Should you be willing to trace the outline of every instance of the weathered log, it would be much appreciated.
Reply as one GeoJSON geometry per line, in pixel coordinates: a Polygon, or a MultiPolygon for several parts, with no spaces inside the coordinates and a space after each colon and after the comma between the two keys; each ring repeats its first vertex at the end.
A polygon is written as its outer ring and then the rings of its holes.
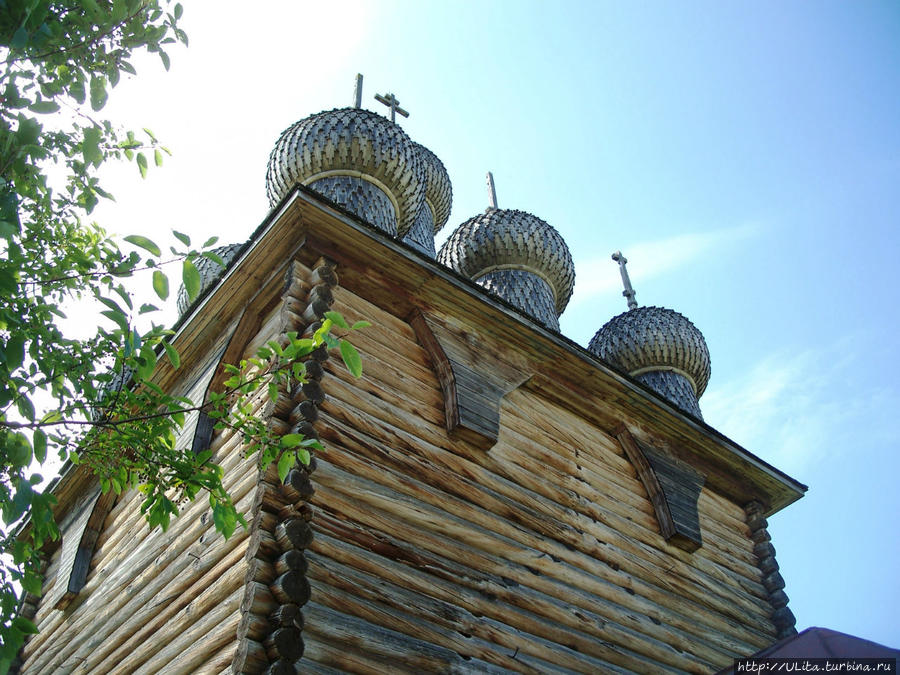
{"type": "Polygon", "coordinates": [[[304,628],[304,616],[299,606],[295,604],[285,604],[280,606],[269,617],[270,623],[274,626],[293,626],[301,630],[304,628]]]}
{"type": "Polygon", "coordinates": [[[326,284],[320,284],[313,286],[308,297],[309,303],[313,303],[320,302],[330,306],[334,304],[334,296],[330,287],[326,284]]]}
{"type": "Polygon", "coordinates": [[[288,422],[276,417],[271,417],[266,421],[267,428],[275,435],[283,435],[289,432],[290,426],[289,422],[288,422]]]}
{"type": "Polygon", "coordinates": [[[771,594],[770,599],[773,608],[777,609],[783,607],[784,607],[789,603],[789,599],[784,590],[777,590],[771,594]]]}
{"type": "Polygon", "coordinates": [[[265,671],[265,675],[294,675],[298,672],[295,666],[292,662],[280,659],[270,665],[265,671]]]}
{"type": "Polygon", "coordinates": [[[763,574],[763,575],[767,575],[778,570],[779,566],[775,558],[773,557],[764,557],[759,562],[759,567],[763,574]]]}
{"type": "Polygon", "coordinates": [[[281,549],[272,532],[267,531],[261,527],[251,532],[247,552],[248,558],[260,557],[266,559],[271,559],[277,556],[281,553],[281,549]]]}
{"type": "Polygon", "coordinates": [[[267,560],[263,560],[259,558],[254,558],[248,562],[245,578],[249,581],[253,581],[268,584],[276,577],[274,566],[267,560]]]}
{"type": "Polygon", "coordinates": [[[321,363],[312,359],[305,361],[306,376],[308,379],[317,381],[321,380],[324,375],[324,369],[321,363]]]}
{"type": "Polygon", "coordinates": [[[770,574],[765,576],[762,581],[764,587],[771,593],[783,589],[785,586],[785,582],[780,572],[776,571],[770,574]]]}
{"type": "Polygon", "coordinates": [[[314,495],[315,491],[309,476],[306,470],[296,469],[291,469],[286,476],[282,489],[288,498],[293,502],[302,501],[307,501],[314,495]]]}
{"type": "Polygon", "coordinates": [[[290,662],[294,662],[301,658],[304,650],[304,646],[301,631],[293,625],[280,627],[271,632],[264,642],[269,657],[273,662],[281,658],[290,662]]]}
{"type": "Polygon", "coordinates": [[[322,344],[310,353],[310,358],[320,362],[324,362],[328,360],[329,354],[326,345],[322,344]]]}
{"type": "Polygon", "coordinates": [[[304,330],[301,336],[306,339],[311,339],[315,334],[322,326],[322,321],[317,320],[308,324],[304,330]]]}
{"type": "Polygon", "coordinates": [[[246,591],[242,599],[240,608],[242,613],[250,613],[262,616],[266,616],[272,613],[278,606],[268,585],[257,582],[252,582],[247,585],[246,591]]]}
{"type": "Polygon", "coordinates": [[[309,276],[310,283],[314,285],[324,284],[330,287],[338,286],[339,282],[339,277],[333,265],[324,264],[314,268],[309,276]]]}
{"type": "MultiPolygon", "coordinates": [[[[206,569],[202,553],[210,543],[222,539],[198,517],[209,506],[198,499],[188,507],[180,518],[174,520],[167,537],[153,536],[137,537],[119,550],[109,552],[107,564],[110,569],[120,569],[126,558],[130,574],[129,593],[109,594],[100,593],[95,597],[103,599],[102,612],[127,617],[152,604],[153,598],[167,590],[180,597],[197,577],[188,571],[192,565],[206,569]],[[189,550],[199,556],[184,555],[189,550]],[[203,533],[211,533],[208,539],[203,539],[203,533]]],[[[72,619],[58,611],[48,616],[49,621],[38,621],[42,632],[29,642],[28,667],[36,667],[38,671],[47,666],[51,671],[75,652],[84,651],[86,655],[96,650],[85,647],[89,641],[102,640],[121,627],[121,621],[115,621],[96,626],[96,614],[85,609],[72,619]],[[69,637],[64,640],[58,639],[57,629],[64,630],[69,637]]],[[[249,489],[255,481],[251,473],[226,472],[225,485],[234,497],[238,510],[245,510],[250,504],[249,489]]],[[[95,576],[89,580],[85,590],[85,597],[90,597],[99,588],[103,588],[105,575],[95,576]]],[[[135,533],[149,531],[136,508],[128,527],[135,533]]],[[[231,538],[223,551],[243,546],[247,540],[245,531],[239,531],[231,538]]],[[[117,643],[110,641],[108,645],[114,650],[117,643]]]]}
{"type": "Polygon", "coordinates": [[[276,579],[270,586],[272,593],[277,600],[283,604],[295,604],[302,607],[309,600],[311,591],[309,583],[304,575],[296,571],[290,570],[276,579]]]}
{"type": "Polygon", "coordinates": [[[302,320],[307,323],[322,319],[326,312],[330,311],[331,305],[319,299],[317,299],[309,303],[309,304],[301,316],[302,320]]]}
{"type": "Polygon", "coordinates": [[[290,433],[295,433],[302,434],[305,438],[318,439],[319,435],[313,424],[304,420],[299,422],[290,428],[290,433]]]}
{"type": "Polygon", "coordinates": [[[288,419],[293,426],[301,422],[315,422],[318,418],[318,408],[315,402],[305,398],[295,405],[289,414],[288,419]]]}
{"type": "Polygon", "coordinates": [[[284,552],[293,548],[301,550],[307,548],[313,539],[313,532],[309,523],[301,518],[293,518],[278,524],[275,533],[275,537],[284,552]]]}
{"type": "Polygon", "coordinates": [[[243,614],[238,627],[237,635],[239,640],[245,637],[255,640],[263,640],[267,636],[271,629],[270,623],[266,617],[257,615],[251,612],[243,614]]]}
{"type": "Polygon", "coordinates": [[[761,559],[765,557],[774,557],[776,553],[776,550],[769,540],[765,542],[760,542],[753,547],[753,551],[756,556],[761,559]]]}
{"type": "Polygon", "coordinates": [[[239,673],[262,672],[269,664],[269,660],[265,648],[260,642],[246,638],[238,644],[232,663],[232,672],[239,673]]]}
{"type": "Polygon", "coordinates": [[[275,570],[278,575],[284,574],[288,571],[295,571],[301,574],[305,574],[307,570],[308,564],[303,552],[295,549],[285,551],[275,562],[275,570]]]}
{"type": "Polygon", "coordinates": [[[299,384],[295,387],[292,393],[292,398],[295,403],[302,401],[308,401],[316,405],[320,405],[325,399],[325,393],[320,383],[313,380],[299,384]]]}

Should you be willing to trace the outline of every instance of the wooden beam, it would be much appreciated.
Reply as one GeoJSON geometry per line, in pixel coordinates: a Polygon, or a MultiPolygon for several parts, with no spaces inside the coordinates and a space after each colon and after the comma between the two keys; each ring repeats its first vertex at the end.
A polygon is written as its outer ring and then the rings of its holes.
{"type": "Polygon", "coordinates": [[[657,517],[661,533],[667,542],[689,552],[697,550],[702,544],[698,507],[698,501],[706,477],[686,463],[636,440],[623,424],[614,433],[646,489],[657,517]]]}
{"type": "Polygon", "coordinates": [[[419,341],[429,355],[441,386],[445,405],[446,427],[449,434],[486,450],[490,449],[497,441],[499,435],[501,398],[527,381],[531,374],[526,370],[517,368],[501,360],[491,350],[479,350],[471,345],[480,343],[476,334],[462,332],[418,310],[414,310],[409,319],[419,341]]]}

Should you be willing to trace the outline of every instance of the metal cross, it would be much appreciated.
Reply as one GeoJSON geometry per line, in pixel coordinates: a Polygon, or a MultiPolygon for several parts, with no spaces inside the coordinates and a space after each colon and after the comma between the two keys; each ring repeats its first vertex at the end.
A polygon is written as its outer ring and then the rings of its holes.
{"type": "Polygon", "coordinates": [[[362,95],[363,75],[358,73],[356,76],[354,91],[354,107],[358,109],[361,108],[362,102],[362,95]]]}
{"type": "Polygon", "coordinates": [[[409,113],[403,109],[399,107],[399,101],[391,92],[385,96],[376,94],[374,98],[380,102],[390,107],[391,111],[391,122],[396,122],[395,117],[398,113],[404,117],[409,117],[409,113]]]}
{"type": "Polygon", "coordinates": [[[627,259],[622,255],[621,251],[617,251],[612,254],[612,259],[619,264],[622,280],[625,287],[623,295],[627,300],[629,310],[637,308],[638,305],[635,299],[636,294],[631,284],[626,267],[627,259]]]}
{"type": "Polygon", "coordinates": [[[492,172],[488,171],[486,177],[489,195],[490,209],[497,209],[498,207],[495,186],[493,177],[492,172]]]}

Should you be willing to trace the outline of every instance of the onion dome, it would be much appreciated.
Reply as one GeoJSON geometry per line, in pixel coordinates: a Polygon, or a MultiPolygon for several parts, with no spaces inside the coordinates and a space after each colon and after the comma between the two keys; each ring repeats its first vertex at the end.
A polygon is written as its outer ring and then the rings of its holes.
{"type": "Polygon", "coordinates": [[[425,200],[418,213],[414,224],[406,234],[403,241],[433,258],[435,257],[434,235],[444,226],[449,218],[452,204],[452,188],[447,171],[440,159],[427,148],[417,143],[413,143],[420,155],[425,173],[425,200]]]}
{"type": "Polygon", "coordinates": [[[439,261],[494,293],[549,328],[559,331],[558,318],[568,303],[574,287],[574,265],[568,248],[558,231],[541,219],[524,211],[489,208],[486,212],[466,221],[452,233],[441,249],[437,257],[439,261]]]}
{"type": "Polygon", "coordinates": [[[678,312],[665,308],[646,306],[632,309],[613,318],[598,331],[590,342],[588,350],[609,364],[641,382],[682,410],[702,419],[698,400],[705,390],[711,373],[708,347],[702,334],[691,321],[678,312]]]}
{"type": "Polygon", "coordinates": [[[425,174],[420,153],[404,131],[398,125],[375,113],[357,108],[345,108],[316,114],[297,122],[282,133],[270,155],[266,178],[267,194],[272,207],[298,184],[308,186],[382,230],[392,235],[404,235],[413,225],[425,198],[425,174]]]}
{"type": "MultiPolygon", "coordinates": [[[[206,291],[219,280],[227,267],[243,247],[245,243],[237,243],[214,248],[213,252],[223,259],[225,266],[220,265],[216,262],[202,256],[195,259],[194,264],[200,276],[201,284],[198,297],[206,291]]],[[[183,314],[191,305],[186,288],[182,284],[178,290],[177,303],[178,315],[183,314]]]]}

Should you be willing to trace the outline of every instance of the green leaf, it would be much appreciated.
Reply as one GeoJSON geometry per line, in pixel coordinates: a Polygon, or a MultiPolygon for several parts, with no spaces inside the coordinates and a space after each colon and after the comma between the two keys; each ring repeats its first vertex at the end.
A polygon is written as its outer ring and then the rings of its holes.
{"type": "Polygon", "coordinates": [[[42,587],[42,581],[39,575],[26,573],[21,580],[22,587],[27,592],[39,596],[41,595],[42,587]]]}
{"type": "Polygon", "coordinates": [[[35,458],[39,463],[43,463],[46,461],[47,449],[47,438],[45,433],[39,429],[35,429],[33,436],[33,450],[35,458]]]}
{"type": "Polygon", "coordinates": [[[141,235],[129,235],[124,237],[124,240],[134,245],[142,248],[148,251],[155,256],[161,256],[162,253],[159,247],[150,239],[141,235]]]}
{"type": "Polygon", "coordinates": [[[152,282],[153,288],[157,295],[162,300],[166,300],[169,295],[169,282],[167,277],[161,270],[154,270],[152,278],[152,282]]]}
{"type": "Polygon", "coordinates": [[[191,302],[196,299],[199,294],[201,286],[201,279],[198,271],[195,265],[190,260],[185,260],[183,263],[182,278],[188,297],[191,302]]]}
{"type": "Polygon", "coordinates": [[[84,83],[82,79],[78,79],[68,86],[68,90],[69,94],[77,103],[82,104],[85,102],[86,98],[84,83]]]}
{"type": "Polygon", "coordinates": [[[23,146],[36,144],[40,136],[43,127],[36,121],[19,114],[18,117],[18,128],[16,132],[16,140],[23,146]]]}
{"type": "Polygon", "coordinates": [[[28,106],[30,111],[40,114],[47,114],[57,112],[60,107],[55,101],[38,101],[28,106]]]}
{"type": "Polygon", "coordinates": [[[203,244],[202,248],[207,248],[213,245],[218,241],[219,237],[217,236],[212,236],[203,244]]]}
{"type": "Polygon", "coordinates": [[[168,358],[174,368],[177,369],[180,367],[180,357],[178,352],[175,347],[168,342],[163,342],[163,345],[166,352],[168,358]]]}
{"type": "Polygon", "coordinates": [[[11,49],[19,50],[23,49],[28,43],[29,39],[29,34],[24,25],[18,28],[13,35],[10,44],[11,49]]]}
{"type": "Polygon", "coordinates": [[[358,378],[362,373],[362,361],[360,356],[355,347],[349,341],[343,340],[340,343],[340,352],[343,360],[349,372],[358,378]]]}
{"type": "Polygon", "coordinates": [[[284,482],[287,475],[290,470],[296,462],[296,454],[292,451],[288,450],[283,452],[277,463],[277,470],[280,482],[284,482]]]}
{"type": "Polygon", "coordinates": [[[154,159],[156,167],[161,167],[163,163],[163,159],[162,154],[159,149],[154,149],[154,159]]]}
{"type": "Polygon", "coordinates": [[[295,447],[299,445],[305,440],[305,436],[302,434],[294,433],[292,434],[287,434],[281,437],[280,443],[282,447],[288,448],[295,447]]]}
{"type": "Polygon", "coordinates": [[[354,323],[350,328],[352,330],[358,330],[372,325],[369,321],[361,320],[354,323]]]}
{"type": "Polygon", "coordinates": [[[24,334],[18,333],[10,337],[6,343],[5,352],[5,358],[7,369],[10,373],[21,366],[24,362],[25,352],[24,348],[25,338],[24,334]]]}
{"type": "Polygon", "coordinates": [[[223,258],[216,253],[212,251],[206,251],[201,254],[203,258],[206,258],[214,262],[223,268],[226,264],[223,258]]]}
{"type": "Polygon", "coordinates": [[[165,69],[167,72],[170,68],[170,58],[166,52],[160,49],[159,54],[165,69]]]}
{"type": "Polygon", "coordinates": [[[143,379],[149,379],[152,375],[155,369],[157,361],[155,351],[149,345],[145,344],[141,349],[140,354],[140,364],[137,370],[139,376],[143,379]]]}
{"type": "Polygon", "coordinates": [[[148,169],[148,164],[146,156],[141,152],[139,152],[136,157],[137,162],[140,173],[142,178],[146,178],[147,173],[148,169]]]}
{"type": "Polygon", "coordinates": [[[339,312],[333,311],[327,311],[324,316],[332,321],[333,324],[337,326],[346,330],[350,328],[343,316],[339,312]]]}
{"type": "Polygon", "coordinates": [[[38,634],[38,627],[30,620],[22,616],[17,616],[12,619],[12,625],[20,631],[27,634],[38,634]]]}
{"type": "Polygon", "coordinates": [[[32,462],[32,447],[21,433],[9,434],[6,450],[9,463],[11,466],[19,468],[27,466],[32,462]]]}
{"type": "Polygon", "coordinates": [[[124,333],[128,333],[129,330],[127,318],[123,313],[111,310],[106,310],[99,313],[108,318],[119,326],[124,333]]]}
{"type": "Polygon", "coordinates": [[[173,230],[172,232],[175,237],[182,243],[189,248],[191,245],[191,240],[189,236],[183,233],[173,230]]]}
{"type": "Polygon", "coordinates": [[[183,14],[183,8],[181,4],[180,3],[176,3],[176,4],[173,11],[175,19],[177,20],[181,18],[183,14]]]}
{"type": "Polygon", "coordinates": [[[15,401],[20,415],[33,422],[35,418],[35,409],[30,399],[26,396],[22,396],[15,401]]]}
{"type": "Polygon", "coordinates": [[[311,457],[309,451],[303,448],[298,448],[296,452],[298,460],[305,466],[309,466],[311,457]]]}
{"type": "Polygon", "coordinates": [[[108,96],[106,89],[107,80],[101,76],[92,76],[90,83],[90,102],[91,108],[95,111],[99,111],[105,106],[108,96]]]}

